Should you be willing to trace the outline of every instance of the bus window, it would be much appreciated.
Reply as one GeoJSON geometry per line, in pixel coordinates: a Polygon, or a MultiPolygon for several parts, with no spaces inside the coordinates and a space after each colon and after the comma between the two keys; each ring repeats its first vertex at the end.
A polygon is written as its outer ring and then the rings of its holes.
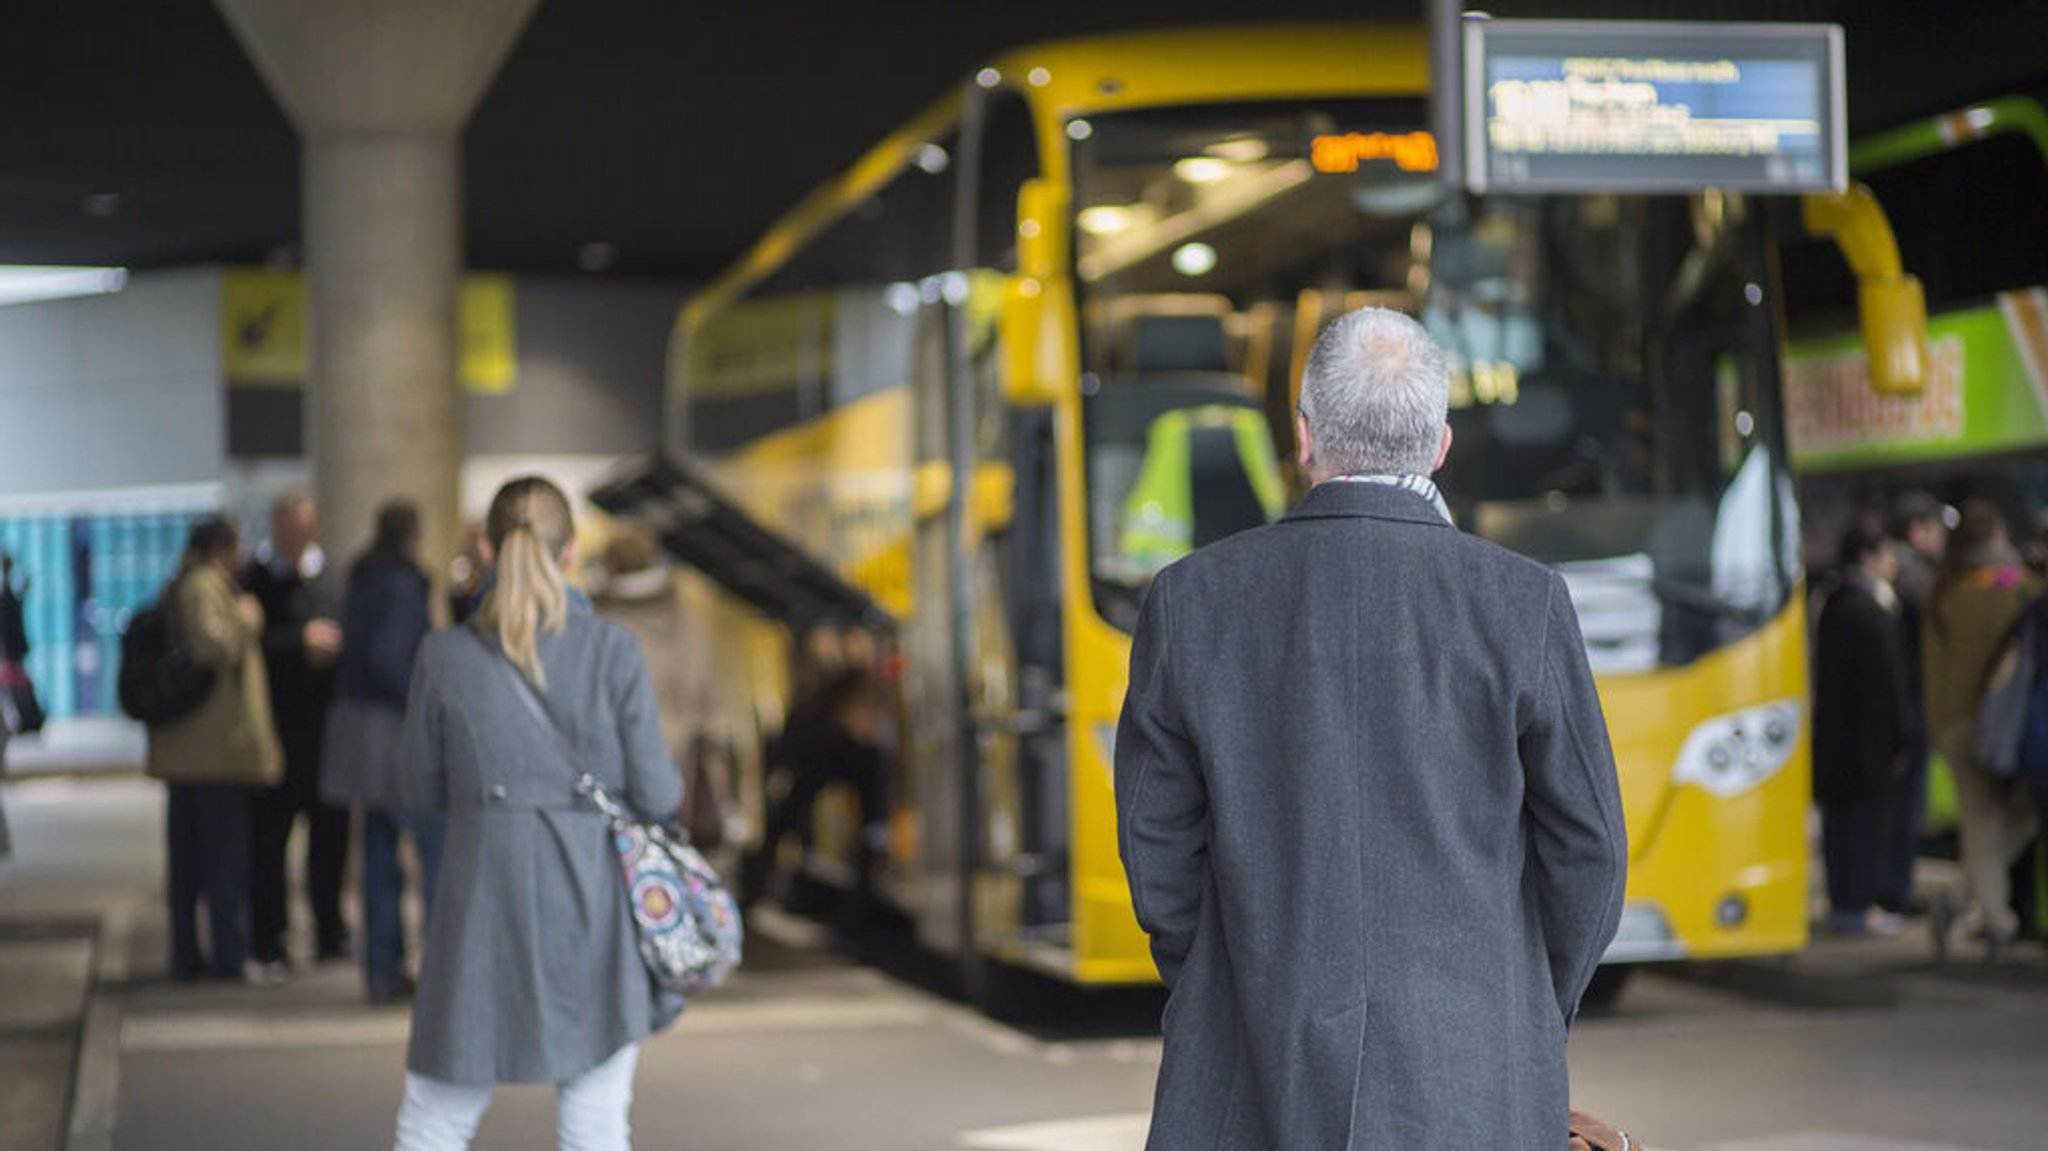
{"type": "Polygon", "coordinates": [[[1760,222],[1739,196],[1466,198],[1443,190],[1413,102],[1333,101],[1329,103],[1186,108],[1095,116],[1074,154],[1082,314],[1093,583],[1104,618],[1128,627],[1148,576],[1189,547],[1274,519],[1280,445],[1270,433],[1254,451],[1241,428],[1275,431],[1274,393],[1296,396],[1308,346],[1329,316],[1367,302],[1418,315],[1444,345],[1453,370],[1452,421],[1458,444],[1439,482],[1466,527],[1562,569],[1574,587],[1597,666],[1613,672],[1685,664],[1762,626],[1782,607],[1798,575],[1782,456],[1774,341],[1756,269],[1763,266],[1760,222]],[[1186,429],[1205,432],[1207,472],[1197,478],[1186,429]],[[1331,139],[1345,144],[1344,164],[1324,154],[1331,139]]]}
{"type": "Polygon", "coordinates": [[[744,299],[711,315],[691,337],[681,360],[687,382],[682,426],[687,450],[715,456],[909,381],[917,309],[932,290],[929,281],[950,267],[955,142],[950,138],[925,145],[913,164],[838,220],[744,299]]]}

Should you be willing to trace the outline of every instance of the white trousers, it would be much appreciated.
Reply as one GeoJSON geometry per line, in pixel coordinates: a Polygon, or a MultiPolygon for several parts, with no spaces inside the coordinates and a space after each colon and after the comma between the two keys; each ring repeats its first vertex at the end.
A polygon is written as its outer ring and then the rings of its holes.
{"type": "MultiPolygon", "coordinates": [[[[630,1151],[630,1129],[628,1119],[639,1043],[626,1046],[598,1066],[558,1085],[558,1143],[561,1151],[630,1151]]],[[[408,1072],[403,1103],[397,1121],[396,1151],[466,1151],[489,1104],[493,1087],[452,1084],[408,1072]]]]}

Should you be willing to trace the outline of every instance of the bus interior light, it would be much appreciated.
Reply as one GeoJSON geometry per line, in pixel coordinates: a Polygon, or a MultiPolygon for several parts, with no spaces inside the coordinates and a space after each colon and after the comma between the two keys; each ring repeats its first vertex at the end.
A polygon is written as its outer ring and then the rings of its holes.
{"type": "Polygon", "coordinates": [[[1173,165],[1174,175],[1188,184],[1205,185],[1217,183],[1229,178],[1234,168],[1230,161],[1211,155],[1183,158],[1173,165]]]}
{"type": "Polygon", "coordinates": [[[1133,225],[1136,212],[1133,206],[1104,204],[1093,206],[1083,210],[1076,219],[1081,230],[1093,236],[1109,236],[1125,231],[1133,225]]]}
{"type": "Polygon", "coordinates": [[[1069,139],[1077,142],[1089,139],[1093,134],[1093,126],[1088,120],[1078,118],[1068,122],[1066,126],[1066,133],[1069,139]]]}
{"type": "Polygon", "coordinates": [[[993,67],[985,67],[978,72],[975,79],[978,86],[984,89],[992,89],[998,86],[1002,80],[1001,72],[993,67]]]}
{"type": "Polygon", "coordinates": [[[950,167],[950,155],[944,147],[933,143],[927,143],[917,148],[913,158],[916,166],[926,173],[936,175],[944,172],[950,167]]]}
{"type": "Polygon", "coordinates": [[[1047,86],[1051,81],[1051,74],[1047,68],[1041,66],[1030,69],[1026,77],[1031,86],[1041,88],[1047,86]]]}
{"type": "Polygon", "coordinates": [[[1194,242],[1185,244],[1176,249],[1171,258],[1172,267],[1182,275],[1192,277],[1204,276],[1215,269],[1218,260],[1216,250],[1208,244],[1194,242]]]}
{"type": "Polygon", "coordinates": [[[1255,136],[1239,136],[1214,143],[1203,149],[1206,155],[1235,163],[1254,163],[1267,158],[1271,149],[1265,140],[1255,136]]]}
{"type": "Polygon", "coordinates": [[[1695,786],[1725,799],[1753,790],[1777,774],[1790,759],[1797,746],[1802,724],[1803,707],[1797,701],[1783,700],[1708,719],[1693,729],[1682,746],[1673,773],[1674,784],[1695,786]]]}

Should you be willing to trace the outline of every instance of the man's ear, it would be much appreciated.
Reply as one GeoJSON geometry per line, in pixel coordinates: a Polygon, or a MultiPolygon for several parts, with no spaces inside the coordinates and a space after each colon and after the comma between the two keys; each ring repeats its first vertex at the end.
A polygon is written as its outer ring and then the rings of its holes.
{"type": "Polygon", "coordinates": [[[1297,445],[1297,462],[1305,473],[1313,474],[1314,468],[1314,436],[1304,416],[1297,410],[1294,417],[1294,426],[1297,445]]]}
{"type": "Polygon", "coordinates": [[[1446,423],[1443,429],[1439,450],[1431,470],[1433,474],[1443,467],[1453,442],[1453,434],[1450,425],[1446,423]]]}

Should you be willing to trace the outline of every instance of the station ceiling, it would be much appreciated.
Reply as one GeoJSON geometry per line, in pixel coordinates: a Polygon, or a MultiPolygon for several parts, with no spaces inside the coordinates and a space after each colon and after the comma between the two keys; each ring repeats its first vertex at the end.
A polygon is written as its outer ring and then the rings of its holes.
{"type": "MultiPolygon", "coordinates": [[[[464,137],[467,253],[473,267],[572,272],[586,244],[613,245],[616,273],[691,278],[714,274],[791,204],[988,57],[1017,44],[1095,32],[1176,24],[1338,18],[1420,19],[1423,0],[903,0],[869,4],[804,0],[688,3],[675,0],[544,0],[464,137]]],[[[298,146],[290,125],[208,0],[4,0],[0,23],[0,263],[172,264],[296,259],[298,146]]],[[[1847,30],[1851,127],[1861,131],[1984,97],[2048,85],[2048,4],[2018,0],[1507,0],[1483,6],[1501,16],[1839,21],[1847,30]]]]}

